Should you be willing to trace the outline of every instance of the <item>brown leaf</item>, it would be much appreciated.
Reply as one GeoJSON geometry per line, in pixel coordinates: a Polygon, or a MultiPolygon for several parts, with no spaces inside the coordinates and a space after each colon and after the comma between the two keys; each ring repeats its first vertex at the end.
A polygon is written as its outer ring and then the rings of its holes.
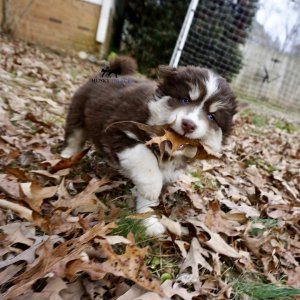
{"type": "Polygon", "coordinates": [[[177,236],[181,236],[182,234],[182,229],[180,223],[172,220],[169,218],[163,215],[161,219],[160,218],[160,223],[164,225],[169,231],[177,236]]]}
{"type": "Polygon", "coordinates": [[[16,223],[11,223],[4,225],[0,227],[1,231],[5,234],[5,240],[6,240],[12,243],[10,244],[20,243],[29,246],[33,245],[33,240],[35,240],[35,237],[36,231],[33,225],[27,222],[21,223],[23,222],[14,222],[16,223]]]}
{"type": "MultiPolygon", "coordinates": [[[[43,299],[60,300],[67,300],[60,295],[66,288],[67,290],[67,285],[61,278],[57,277],[47,278],[47,284],[43,289],[43,290],[39,292],[35,292],[32,290],[27,291],[26,293],[21,296],[19,296],[15,299],[20,300],[39,300],[43,299]]],[[[73,298],[74,300],[77,298],[73,298]]]]}
{"type": "Polygon", "coordinates": [[[62,159],[55,164],[55,165],[51,167],[49,172],[53,174],[60,170],[69,168],[73,166],[79,162],[88,152],[90,149],[89,147],[81,152],[75,154],[71,157],[66,159],[62,159]]]}
{"type": "Polygon", "coordinates": [[[201,287],[200,286],[199,275],[199,271],[198,266],[204,267],[206,269],[211,272],[213,270],[212,268],[203,256],[208,257],[208,251],[202,248],[199,242],[196,238],[193,238],[191,244],[190,249],[181,267],[180,272],[181,274],[186,268],[191,267],[192,269],[192,274],[191,281],[194,285],[196,290],[201,287]]]}
{"type": "Polygon", "coordinates": [[[219,233],[224,233],[228,236],[235,236],[239,234],[239,230],[237,230],[238,224],[235,222],[230,222],[225,218],[226,214],[222,211],[220,209],[219,202],[217,201],[211,201],[209,204],[209,209],[205,215],[204,219],[204,223],[208,228],[214,232],[219,233]]]}
{"type": "Polygon", "coordinates": [[[293,270],[285,270],[286,275],[287,273],[288,278],[287,282],[288,286],[300,289],[300,265],[293,270]]]}
{"type": "Polygon", "coordinates": [[[260,216],[260,213],[255,207],[247,205],[248,204],[242,203],[239,205],[228,199],[221,199],[220,202],[221,202],[231,209],[232,209],[231,213],[236,212],[238,212],[245,213],[246,217],[249,217],[256,218],[260,216]]]}
{"type": "Polygon", "coordinates": [[[265,182],[265,181],[261,175],[259,171],[255,165],[250,165],[245,171],[247,175],[247,177],[256,187],[261,188],[264,186],[265,182]]]}
{"type": "MultiPolygon", "coordinates": [[[[141,287],[136,284],[132,286],[126,293],[116,299],[119,300],[134,300],[138,298],[140,296],[144,294],[145,294],[145,290],[141,288],[141,287]]],[[[158,297],[160,297],[159,295],[158,297]]]]}
{"type": "Polygon", "coordinates": [[[159,144],[160,150],[164,149],[164,146],[162,146],[164,142],[169,142],[171,145],[171,151],[172,153],[178,150],[183,150],[185,146],[189,145],[197,147],[197,152],[195,152],[194,159],[216,159],[221,157],[221,155],[211,150],[208,146],[202,145],[200,141],[198,140],[193,140],[179,135],[171,131],[167,130],[164,129],[165,133],[161,136],[155,136],[150,139],[145,145],[159,144]]]}
{"type": "Polygon", "coordinates": [[[0,174],[0,190],[8,196],[14,199],[19,200],[20,200],[21,196],[20,192],[20,188],[19,183],[15,180],[16,179],[11,177],[13,176],[9,176],[5,174],[0,174]]]}
{"type": "Polygon", "coordinates": [[[52,126],[42,121],[37,120],[37,119],[33,114],[29,112],[29,113],[26,114],[25,117],[26,120],[30,120],[30,121],[43,126],[47,128],[49,128],[52,126]]]}
{"type": "Polygon", "coordinates": [[[225,242],[219,234],[215,233],[208,229],[206,225],[204,223],[193,220],[192,223],[196,226],[198,226],[202,228],[205,232],[209,234],[210,238],[209,240],[204,243],[211,248],[211,249],[220,254],[222,254],[229,257],[238,258],[240,257],[240,254],[232,247],[225,242]]]}
{"type": "Polygon", "coordinates": [[[90,276],[91,280],[99,280],[103,278],[106,274],[106,272],[102,269],[101,264],[94,262],[88,261],[90,262],[82,261],[81,259],[77,259],[69,262],[66,266],[65,276],[71,280],[75,279],[76,278],[76,274],[80,272],[84,272],[88,274],[90,276]]]}
{"type": "Polygon", "coordinates": [[[66,264],[70,261],[80,259],[80,253],[88,247],[88,242],[97,236],[102,236],[112,229],[114,225],[110,224],[105,226],[101,223],[99,223],[78,238],[71,240],[65,242],[53,249],[53,245],[49,239],[38,248],[36,252],[39,257],[35,261],[34,265],[29,269],[16,278],[15,283],[7,292],[3,297],[9,298],[13,298],[23,293],[38,279],[43,277],[50,272],[54,272],[58,276],[64,277],[66,264]]]}
{"type": "Polygon", "coordinates": [[[260,257],[261,255],[260,250],[263,244],[268,241],[271,237],[272,236],[262,236],[253,238],[248,235],[248,232],[251,227],[251,222],[247,227],[244,234],[243,234],[242,238],[245,243],[245,244],[247,247],[255,256],[260,257]]]}
{"type": "Polygon", "coordinates": [[[29,248],[14,257],[0,262],[0,268],[2,268],[18,262],[21,261],[25,261],[30,264],[34,262],[36,257],[36,250],[48,239],[53,244],[61,240],[62,239],[56,236],[51,236],[51,238],[50,238],[46,235],[43,236],[36,236],[34,244],[29,248]]]}
{"type": "Polygon", "coordinates": [[[103,278],[106,273],[111,273],[116,276],[120,276],[132,280],[140,286],[147,290],[153,291],[159,294],[162,293],[158,279],[153,278],[144,263],[144,257],[147,252],[147,248],[139,248],[133,245],[127,245],[126,248],[125,253],[121,255],[117,255],[108,243],[103,240],[101,242],[101,249],[108,260],[102,263],[98,263],[90,261],[88,262],[77,259],[68,264],[66,274],[69,278],[73,278],[78,272],[85,272],[89,274],[92,280],[98,280],[103,278]]]}
{"type": "MultiPolygon", "coordinates": [[[[55,202],[53,202],[53,204],[56,208],[67,207],[67,208],[72,210],[80,206],[85,205],[90,205],[94,207],[99,206],[105,207],[103,203],[103,205],[101,205],[101,201],[96,198],[94,194],[99,191],[102,187],[109,183],[109,179],[105,178],[99,179],[92,178],[89,182],[85,189],[74,197],[72,198],[65,195],[67,195],[65,192],[63,197],[59,197],[61,198],[55,202]]],[[[60,191],[62,191],[62,185],[60,185],[60,191]]]]}
{"type": "Polygon", "coordinates": [[[110,245],[114,245],[120,243],[129,244],[133,243],[130,240],[122,236],[115,235],[113,236],[106,236],[105,238],[108,242],[110,245]]]}
{"type": "Polygon", "coordinates": [[[158,125],[149,125],[141,123],[130,121],[122,121],[111,124],[107,129],[112,126],[124,124],[131,124],[135,125],[140,129],[149,133],[154,136],[144,144],[148,146],[155,144],[159,145],[161,159],[162,158],[165,150],[165,141],[171,146],[171,151],[172,153],[179,150],[183,150],[187,146],[193,146],[197,147],[197,150],[192,152],[188,150],[188,157],[195,159],[201,159],[199,160],[208,159],[216,159],[221,157],[220,153],[216,153],[206,145],[202,144],[200,140],[196,140],[187,138],[176,133],[170,130],[172,124],[158,125]],[[191,157],[189,155],[193,155],[191,157]]]}
{"type": "Polygon", "coordinates": [[[139,248],[133,245],[127,245],[126,248],[125,253],[121,255],[117,255],[112,249],[108,243],[102,243],[102,249],[107,257],[107,261],[101,264],[101,268],[104,272],[108,272],[113,274],[117,276],[121,276],[129,279],[133,281],[142,287],[146,289],[160,294],[162,293],[158,279],[153,278],[144,263],[145,256],[147,252],[147,248],[139,248]]]}
{"type": "Polygon", "coordinates": [[[167,299],[171,299],[174,295],[178,295],[179,296],[183,299],[188,300],[192,300],[195,296],[199,295],[199,292],[198,291],[192,292],[187,292],[189,291],[185,288],[181,287],[173,281],[171,280],[167,280],[162,284],[162,288],[164,293],[167,297],[167,299]]]}
{"type": "Polygon", "coordinates": [[[0,199],[0,207],[1,207],[5,209],[10,209],[22,218],[23,218],[29,221],[32,221],[32,210],[29,209],[17,203],[3,199],[0,199]]]}
{"type": "Polygon", "coordinates": [[[26,175],[25,171],[19,168],[15,168],[7,166],[6,168],[5,166],[5,171],[10,174],[23,181],[28,181],[29,179],[30,178],[26,175]]]}
{"type": "Polygon", "coordinates": [[[18,273],[24,266],[24,264],[16,265],[13,264],[7,267],[7,268],[0,272],[0,285],[2,285],[2,284],[10,281],[12,277],[18,273]]]}
{"type": "Polygon", "coordinates": [[[70,220],[70,214],[72,211],[72,209],[69,209],[65,211],[63,210],[55,210],[53,211],[50,219],[48,222],[49,231],[53,234],[60,234],[66,232],[71,232],[75,229],[78,228],[82,228],[79,222],[79,217],[74,217],[72,218],[76,220],[70,220]]]}
{"type": "MultiPolygon", "coordinates": [[[[83,299],[83,295],[85,294],[85,291],[83,287],[81,282],[78,280],[70,284],[67,284],[67,286],[65,289],[61,290],[59,294],[62,298],[64,300],[79,300],[83,299]]],[[[55,298],[54,300],[56,300],[55,298]]]]}
{"type": "Polygon", "coordinates": [[[42,187],[39,183],[35,182],[28,182],[26,183],[20,183],[20,186],[23,193],[25,197],[24,200],[33,210],[39,213],[41,213],[41,206],[43,202],[43,200],[49,198],[53,197],[56,193],[59,186],[42,187]]]}

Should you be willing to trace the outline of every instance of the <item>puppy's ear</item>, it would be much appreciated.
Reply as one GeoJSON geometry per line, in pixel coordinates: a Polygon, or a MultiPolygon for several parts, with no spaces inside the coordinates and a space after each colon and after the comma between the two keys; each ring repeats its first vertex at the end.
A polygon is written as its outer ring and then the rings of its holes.
{"type": "Polygon", "coordinates": [[[166,65],[160,65],[158,68],[158,78],[162,80],[172,77],[177,74],[177,69],[174,67],[173,67],[166,65]]]}

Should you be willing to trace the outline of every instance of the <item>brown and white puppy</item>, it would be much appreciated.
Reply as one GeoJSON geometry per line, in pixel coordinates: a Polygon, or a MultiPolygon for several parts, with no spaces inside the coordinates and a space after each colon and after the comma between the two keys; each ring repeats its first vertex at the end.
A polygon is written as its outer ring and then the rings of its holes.
{"type": "MultiPolygon", "coordinates": [[[[116,123],[122,121],[134,121],[152,125],[173,124],[172,129],[177,133],[192,139],[198,139],[218,152],[232,128],[232,119],[236,111],[236,103],[234,94],[225,79],[206,69],[192,66],[175,68],[164,66],[159,67],[159,81],[155,82],[147,79],[139,79],[133,76],[136,70],[136,64],[131,58],[119,57],[109,66],[109,72],[122,75],[118,77],[107,78],[100,74],[92,78],[77,91],[70,106],[66,126],[65,139],[66,147],[62,153],[62,157],[68,157],[81,150],[86,139],[92,141],[98,150],[102,152],[120,172],[132,180],[136,187],[137,202],[136,207],[138,212],[146,212],[159,204],[159,197],[163,184],[175,180],[179,170],[185,167],[188,160],[189,152],[184,149],[166,157],[160,162],[156,149],[150,149],[143,144],[150,139],[149,135],[132,124],[116,123]]],[[[152,216],[144,221],[149,235],[158,235],[164,232],[165,228],[156,216],[152,216]]]]}

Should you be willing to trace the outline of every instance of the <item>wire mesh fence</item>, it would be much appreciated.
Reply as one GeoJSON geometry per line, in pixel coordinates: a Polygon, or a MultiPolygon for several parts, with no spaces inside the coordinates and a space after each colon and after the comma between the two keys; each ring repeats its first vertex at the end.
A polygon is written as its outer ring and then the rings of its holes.
{"type": "Polygon", "coordinates": [[[200,0],[197,6],[180,59],[179,65],[198,65],[210,68],[232,82],[232,86],[240,97],[261,101],[267,101],[287,106],[300,108],[300,1],[283,0],[280,7],[271,8],[267,5],[268,1],[260,0],[200,0]],[[281,15],[277,16],[279,11],[281,15]]]}

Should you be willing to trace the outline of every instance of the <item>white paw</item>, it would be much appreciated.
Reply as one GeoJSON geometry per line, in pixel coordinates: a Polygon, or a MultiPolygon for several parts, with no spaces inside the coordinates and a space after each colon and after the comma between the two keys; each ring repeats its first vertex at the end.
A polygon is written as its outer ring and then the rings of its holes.
{"type": "Polygon", "coordinates": [[[63,158],[69,158],[73,156],[76,152],[74,149],[68,147],[66,148],[61,152],[60,156],[63,158]]]}
{"type": "Polygon", "coordinates": [[[152,217],[150,217],[144,220],[143,219],[143,223],[146,228],[146,234],[149,236],[159,236],[163,234],[166,230],[165,226],[161,224],[158,218],[159,217],[154,216],[152,217]]]}
{"type": "Polygon", "coordinates": [[[136,201],[136,209],[138,213],[144,213],[146,212],[153,211],[152,207],[158,206],[159,204],[159,199],[151,200],[145,199],[145,198],[141,196],[138,193],[134,195],[137,196],[136,201]]]}
{"type": "Polygon", "coordinates": [[[136,186],[139,194],[143,197],[149,200],[153,201],[158,199],[160,195],[163,183],[162,178],[162,176],[159,176],[159,178],[154,178],[156,179],[150,178],[149,177],[147,182],[145,179],[147,178],[142,178],[144,179],[143,182],[139,181],[136,181],[136,186]]]}

